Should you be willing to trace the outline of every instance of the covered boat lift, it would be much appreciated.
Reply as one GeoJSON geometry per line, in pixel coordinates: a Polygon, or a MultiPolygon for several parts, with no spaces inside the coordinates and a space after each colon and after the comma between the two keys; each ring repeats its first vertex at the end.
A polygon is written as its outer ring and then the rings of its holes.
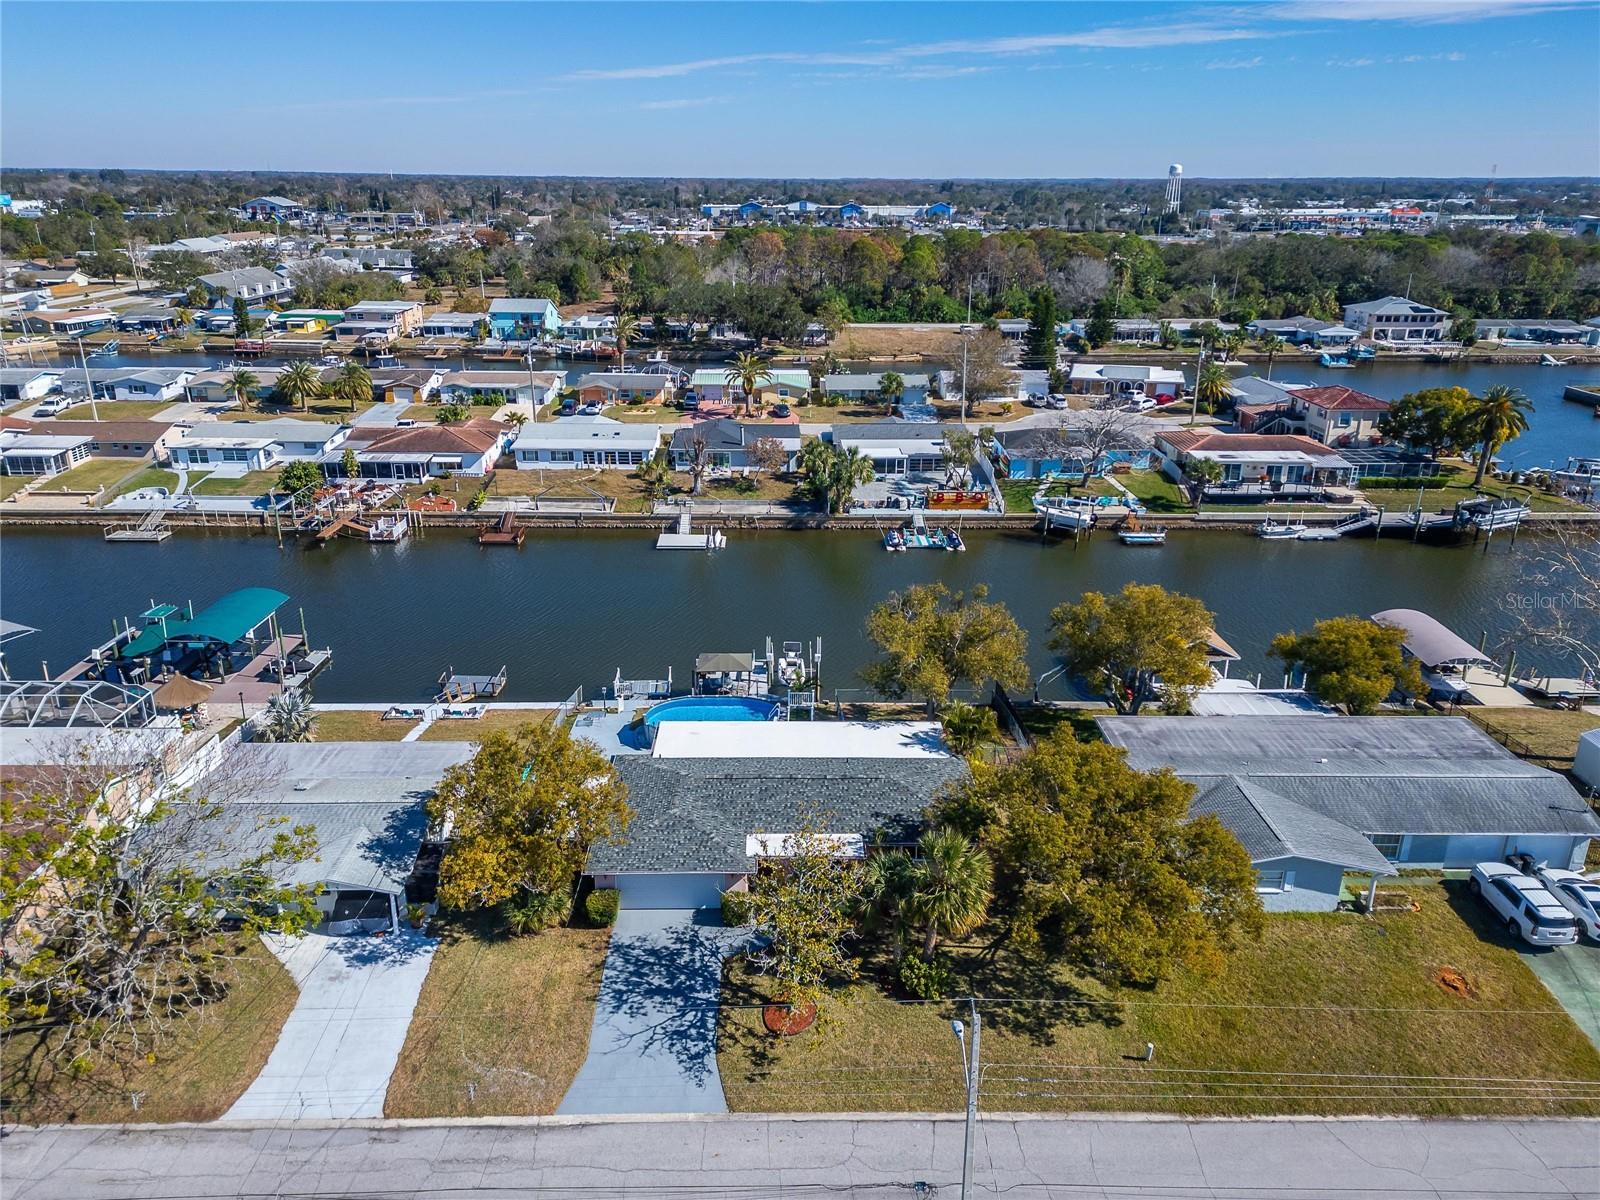
{"type": "Polygon", "coordinates": [[[1501,669],[1481,648],[1475,647],[1429,614],[1417,610],[1396,608],[1373,613],[1372,620],[1400,628],[1403,633],[1402,648],[1407,655],[1417,661],[1431,692],[1452,703],[1464,703],[1495,707],[1531,707],[1531,700],[1510,685],[1511,668],[1501,669]]]}

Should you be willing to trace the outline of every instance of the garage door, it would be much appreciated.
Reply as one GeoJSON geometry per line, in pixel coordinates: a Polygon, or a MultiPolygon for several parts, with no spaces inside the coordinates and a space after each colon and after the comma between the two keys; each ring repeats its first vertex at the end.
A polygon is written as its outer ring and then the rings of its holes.
{"type": "Polygon", "coordinates": [[[678,909],[715,908],[720,906],[723,875],[719,873],[708,874],[694,873],[638,873],[615,876],[623,908],[632,909],[678,909]]]}

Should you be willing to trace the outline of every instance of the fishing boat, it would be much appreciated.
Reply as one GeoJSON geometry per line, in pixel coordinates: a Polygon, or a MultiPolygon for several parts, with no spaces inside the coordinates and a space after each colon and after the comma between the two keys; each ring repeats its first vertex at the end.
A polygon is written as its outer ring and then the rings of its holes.
{"type": "Polygon", "coordinates": [[[904,535],[900,527],[896,526],[885,531],[883,535],[885,550],[892,552],[903,552],[906,548],[904,535]]]}
{"type": "Polygon", "coordinates": [[[1166,539],[1167,531],[1159,528],[1151,529],[1145,528],[1135,515],[1130,515],[1117,531],[1119,540],[1128,545],[1163,545],[1166,539]]]}
{"type": "Polygon", "coordinates": [[[1345,352],[1352,361],[1371,361],[1376,359],[1377,351],[1375,347],[1356,345],[1351,347],[1345,352]]]}
{"type": "Polygon", "coordinates": [[[102,344],[89,352],[93,356],[106,355],[116,353],[120,348],[120,341],[113,339],[102,344]]]}
{"type": "Polygon", "coordinates": [[[1325,352],[1320,355],[1319,360],[1321,366],[1328,369],[1353,369],[1355,365],[1348,357],[1341,355],[1335,355],[1325,352]]]}
{"type": "Polygon", "coordinates": [[[1255,531],[1257,537],[1268,540],[1297,540],[1308,530],[1304,524],[1291,522],[1286,519],[1280,523],[1275,523],[1269,516],[1255,531]]]}
{"type": "Polygon", "coordinates": [[[949,551],[964,551],[966,547],[959,531],[952,527],[945,527],[942,531],[945,543],[945,549],[949,551]]]}
{"type": "Polygon", "coordinates": [[[1296,536],[1296,540],[1303,541],[1327,541],[1338,540],[1342,535],[1338,529],[1324,526],[1318,527],[1304,527],[1296,536]]]}
{"type": "Polygon", "coordinates": [[[1047,528],[1061,527],[1076,531],[1093,528],[1096,518],[1094,505],[1085,500],[1062,497],[1043,497],[1036,495],[1033,499],[1034,510],[1039,513],[1047,528]]]}
{"type": "Polygon", "coordinates": [[[1549,353],[1545,353],[1540,355],[1539,365],[1544,366],[1563,366],[1567,365],[1570,359],[1563,358],[1559,359],[1549,353]]]}

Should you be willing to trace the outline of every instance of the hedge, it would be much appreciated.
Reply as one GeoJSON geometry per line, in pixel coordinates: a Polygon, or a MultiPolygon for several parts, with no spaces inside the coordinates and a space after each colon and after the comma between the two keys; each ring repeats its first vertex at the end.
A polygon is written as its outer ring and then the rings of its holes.
{"type": "Polygon", "coordinates": [[[600,888],[589,892],[584,901],[585,916],[590,924],[599,927],[607,927],[614,924],[619,908],[619,892],[613,888],[600,888]]]}
{"type": "Polygon", "coordinates": [[[1356,486],[1362,489],[1415,489],[1420,488],[1428,490],[1442,489],[1454,486],[1454,480],[1448,475],[1428,477],[1390,476],[1361,476],[1356,481],[1356,486]]]}

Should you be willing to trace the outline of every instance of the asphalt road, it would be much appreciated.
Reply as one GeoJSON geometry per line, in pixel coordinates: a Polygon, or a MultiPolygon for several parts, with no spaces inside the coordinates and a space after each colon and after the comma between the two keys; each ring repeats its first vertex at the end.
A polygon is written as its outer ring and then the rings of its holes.
{"type": "MultiPolygon", "coordinates": [[[[954,1119],[724,1117],[590,1121],[558,1118],[456,1123],[361,1122],[254,1126],[81,1127],[12,1132],[0,1147],[8,1200],[294,1196],[385,1197],[716,1196],[957,1197],[963,1125],[954,1119]]],[[[1600,1121],[1217,1121],[1025,1119],[983,1119],[977,1133],[973,1195],[1084,1200],[1158,1197],[1176,1200],[1386,1200],[1589,1199],[1600,1194],[1600,1121]]]]}

